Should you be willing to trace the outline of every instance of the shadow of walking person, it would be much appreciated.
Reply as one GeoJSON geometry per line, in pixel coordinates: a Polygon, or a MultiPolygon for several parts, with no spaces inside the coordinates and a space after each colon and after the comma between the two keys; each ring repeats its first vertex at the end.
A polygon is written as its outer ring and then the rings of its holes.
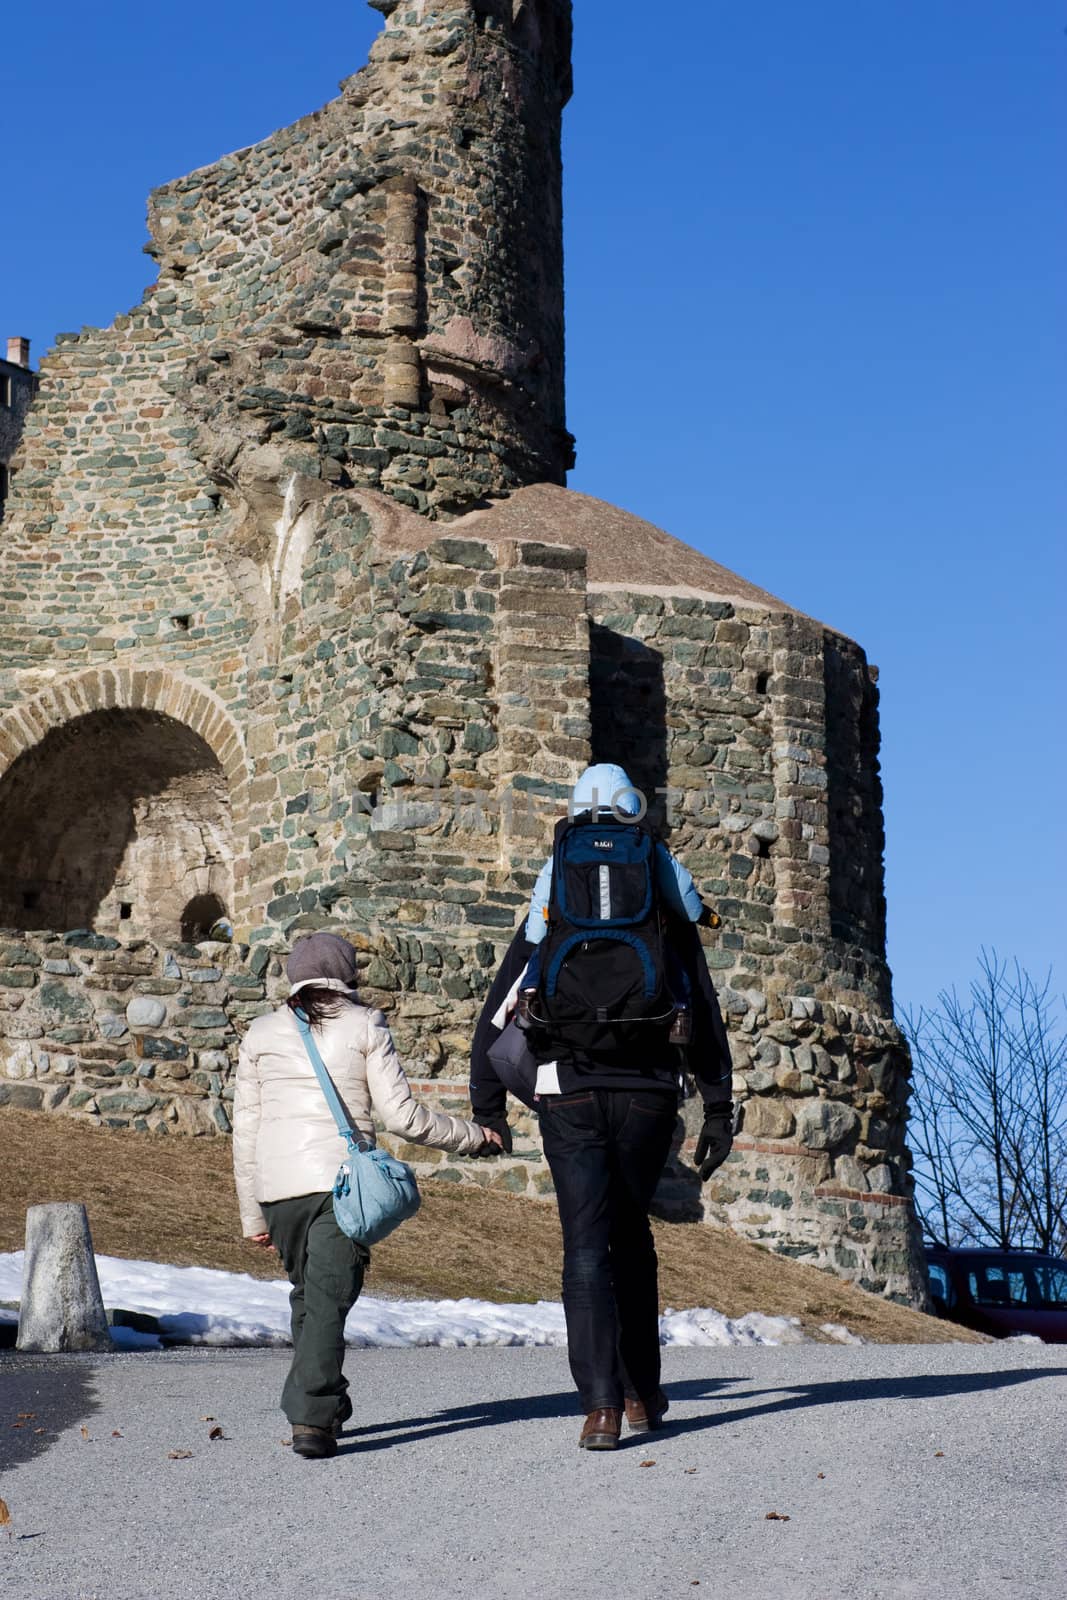
{"type": "MultiPolygon", "coordinates": [[[[661,1432],[665,1435],[679,1435],[768,1415],[819,1406],[895,1400],[904,1401],[978,1395],[1044,1378],[1067,1376],[1067,1368],[1009,1369],[988,1373],[925,1374],[912,1377],[891,1377],[782,1385],[735,1397],[741,1403],[718,1410],[716,1414],[685,1418],[666,1417],[661,1432]]],[[[717,1398],[721,1383],[690,1380],[670,1385],[666,1390],[672,1402],[717,1398]]],[[[735,1378],[729,1381],[735,1385],[749,1380],[735,1378]]]]}
{"type": "MultiPolygon", "coordinates": [[[[982,1394],[1048,1377],[1067,1376],[1067,1367],[1030,1370],[1012,1369],[988,1373],[936,1374],[899,1378],[856,1379],[780,1386],[734,1397],[724,1392],[752,1381],[746,1378],[682,1380],[665,1386],[671,1404],[717,1401],[716,1411],[684,1418],[669,1413],[656,1435],[663,1438],[685,1435],[757,1417],[817,1406],[896,1400],[906,1401],[982,1394]],[[740,1404],[723,1404],[735,1398],[740,1404]]],[[[339,1446],[339,1454],[362,1453],[478,1429],[541,1420],[571,1419],[575,1414],[576,1398],[572,1391],[489,1400],[389,1422],[349,1428],[339,1446]]],[[[622,1444],[648,1446],[648,1434],[624,1437],[622,1444]]]]}

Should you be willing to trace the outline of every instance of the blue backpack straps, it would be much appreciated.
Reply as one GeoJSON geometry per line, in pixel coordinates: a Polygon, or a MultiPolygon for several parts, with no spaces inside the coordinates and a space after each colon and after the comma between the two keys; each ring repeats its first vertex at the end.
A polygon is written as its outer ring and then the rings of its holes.
{"type": "Polygon", "coordinates": [[[353,1129],[323,1061],[308,1020],[302,1012],[294,1011],[294,1016],[306,1050],[340,1134],[346,1139],[350,1147],[358,1148],[365,1142],[353,1129]]]}

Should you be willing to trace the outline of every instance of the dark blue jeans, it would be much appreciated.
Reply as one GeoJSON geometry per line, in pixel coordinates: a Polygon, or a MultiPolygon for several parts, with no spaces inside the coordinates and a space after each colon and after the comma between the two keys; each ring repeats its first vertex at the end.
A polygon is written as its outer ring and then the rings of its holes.
{"type": "Polygon", "coordinates": [[[670,1149],[678,1112],[675,1091],[596,1089],[539,1098],[538,1108],[544,1151],[553,1177],[563,1233],[564,1256],[562,1290],[568,1336],[570,1366],[584,1410],[622,1406],[624,1396],[652,1398],[660,1385],[657,1260],[647,1211],[670,1149]]]}

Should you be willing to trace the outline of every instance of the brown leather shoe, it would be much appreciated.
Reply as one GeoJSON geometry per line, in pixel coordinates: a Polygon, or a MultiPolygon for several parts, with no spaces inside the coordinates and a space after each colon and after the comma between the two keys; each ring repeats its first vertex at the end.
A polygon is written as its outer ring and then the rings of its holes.
{"type": "Polygon", "coordinates": [[[618,1446],[621,1429],[622,1411],[615,1408],[599,1408],[588,1413],[582,1428],[579,1440],[579,1448],[601,1450],[613,1449],[618,1446]]]}
{"type": "Polygon", "coordinates": [[[655,1395],[646,1400],[627,1397],[625,1401],[625,1414],[630,1431],[637,1433],[654,1430],[660,1427],[663,1418],[669,1407],[669,1400],[660,1388],[655,1395]]]}
{"type": "Polygon", "coordinates": [[[337,1455],[337,1444],[332,1428],[327,1429],[305,1424],[292,1424],[292,1446],[294,1453],[309,1459],[325,1459],[337,1455]]]}

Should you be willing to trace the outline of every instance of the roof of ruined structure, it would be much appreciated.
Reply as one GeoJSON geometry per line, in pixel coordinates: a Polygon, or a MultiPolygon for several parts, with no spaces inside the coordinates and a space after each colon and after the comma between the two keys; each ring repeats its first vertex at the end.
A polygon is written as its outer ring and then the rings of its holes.
{"type": "Polygon", "coordinates": [[[588,553],[588,585],[592,591],[622,590],[718,599],[770,611],[802,614],[779,598],[758,587],[649,522],[604,501],[549,483],[539,483],[518,490],[511,495],[448,523],[430,522],[378,492],[357,491],[372,517],[378,547],[385,553],[413,553],[440,538],[471,538],[491,544],[511,540],[584,547],[588,553]]]}

